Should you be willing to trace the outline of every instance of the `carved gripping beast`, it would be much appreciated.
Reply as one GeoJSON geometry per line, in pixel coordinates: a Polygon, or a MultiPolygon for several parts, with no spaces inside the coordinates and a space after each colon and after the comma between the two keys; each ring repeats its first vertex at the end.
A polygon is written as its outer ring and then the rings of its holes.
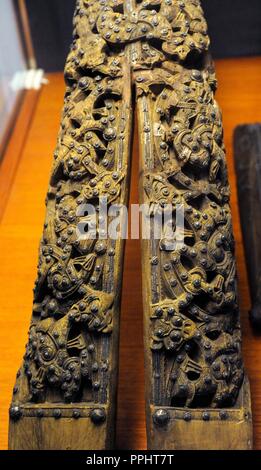
{"type": "MultiPolygon", "coordinates": [[[[90,417],[94,424],[113,421],[117,370],[118,316],[122,263],[122,242],[102,238],[102,218],[99,212],[99,200],[106,196],[109,206],[114,203],[126,203],[129,171],[129,153],[132,123],[132,90],[135,90],[139,125],[141,172],[141,201],[148,204],[152,222],[158,209],[170,205],[175,223],[177,206],[184,207],[184,244],[171,250],[164,234],[157,240],[152,230],[149,240],[143,240],[143,258],[146,376],[149,440],[155,446],[174,445],[170,439],[163,445],[154,433],[175,419],[193,420],[193,410],[201,410],[196,419],[207,421],[212,418],[211,409],[219,409],[213,419],[229,420],[229,410],[241,409],[238,402],[244,377],[241,354],[241,339],[236,291],[235,260],[221,114],[215,99],[216,79],[208,53],[209,41],[206,24],[199,0],[99,0],[79,0],[77,4],[74,22],[74,40],[65,68],[66,90],[62,120],[47,199],[47,210],[34,295],[33,317],[23,366],[19,372],[11,409],[12,420],[20,420],[24,417],[90,417]],[[97,232],[92,240],[81,239],[78,232],[84,203],[96,206],[97,232]]],[[[110,446],[107,428],[101,448],[110,446]]]]}

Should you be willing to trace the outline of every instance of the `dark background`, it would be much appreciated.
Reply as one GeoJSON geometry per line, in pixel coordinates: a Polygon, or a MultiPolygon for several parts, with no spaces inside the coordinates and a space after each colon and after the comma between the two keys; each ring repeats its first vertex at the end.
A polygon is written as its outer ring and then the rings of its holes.
{"type": "MultiPolygon", "coordinates": [[[[201,0],[209,26],[209,30],[212,42],[212,52],[215,58],[220,58],[261,55],[261,0],[201,0]]],[[[63,69],[65,60],[71,40],[72,30],[72,18],[75,5],[75,0],[26,0],[30,20],[31,28],[38,66],[44,68],[45,71],[55,71],[63,69]]]]}

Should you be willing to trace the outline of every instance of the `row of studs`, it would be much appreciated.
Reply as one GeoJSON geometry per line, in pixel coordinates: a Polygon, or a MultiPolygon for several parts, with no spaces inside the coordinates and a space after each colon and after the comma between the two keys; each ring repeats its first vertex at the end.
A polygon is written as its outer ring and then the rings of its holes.
{"type": "MultiPolygon", "coordinates": [[[[106,413],[104,409],[100,408],[96,408],[91,411],[87,416],[82,413],[82,411],[76,408],[71,410],[62,410],[59,408],[52,409],[50,415],[50,409],[46,410],[46,409],[39,408],[36,410],[30,410],[30,414],[29,417],[36,417],[40,419],[46,417],[52,417],[58,419],[65,417],[71,417],[75,419],[90,417],[91,421],[95,424],[101,424],[106,421],[106,413]]],[[[20,406],[12,405],[9,412],[10,417],[13,421],[17,421],[21,419],[25,415],[24,410],[20,406]]]]}
{"type": "MultiPolygon", "coordinates": [[[[170,420],[170,415],[168,411],[166,410],[160,409],[155,412],[153,416],[153,423],[159,426],[165,426],[170,420]]],[[[182,417],[184,421],[188,422],[192,420],[193,416],[192,412],[188,411],[185,411],[182,417]]],[[[229,418],[229,414],[226,410],[223,410],[219,411],[218,415],[221,420],[226,420],[229,418]]],[[[201,416],[203,421],[209,421],[211,420],[211,416],[210,412],[206,411],[204,411],[201,416]]]]}

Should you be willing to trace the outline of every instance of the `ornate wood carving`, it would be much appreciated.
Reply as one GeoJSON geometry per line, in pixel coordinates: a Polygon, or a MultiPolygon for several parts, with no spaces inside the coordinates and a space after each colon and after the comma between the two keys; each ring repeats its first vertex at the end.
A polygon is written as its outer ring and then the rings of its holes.
{"type": "Polygon", "coordinates": [[[147,426],[149,447],[153,449],[210,449],[251,448],[251,414],[247,381],[244,375],[241,352],[241,338],[237,297],[235,259],[223,134],[220,110],[215,100],[216,80],[213,65],[208,53],[209,41],[206,24],[199,0],[171,1],[141,2],[137,8],[155,7],[154,20],[155,29],[137,49],[134,73],[137,88],[139,124],[141,144],[142,201],[151,206],[151,219],[155,218],[155,206],[171,205],[175,222],[177,206],[182,204],[185,213],[184,244],[170,250],[163,232],[161,240],[155,240],[152,222],[150,240],[143,240],[143,259],[144,301],[147,386],[147,426]],[[152,70],[147,70],[145,56],[152,47],[156,50],[157,58],[152,70]]]}
{"type": "Polygon", "coordinates": [[[123,2],[107,1],[103,2],[80,0],[77,5],[74,22],[74,40],[65,68],[66,90],[62,120],[47,198],[47,212],[40,252],[37,281],[35,286],[32,322],[23,366],[18,373],[11,407],[10,448],[44,448],[101,449],[113,446],[118,353],[119,308],[123,257],[123,241],[100,239],[100,232],[94,240],[79,240],[77,227],[81,219],[79,211],[82,204],[89,203],[97,207],[97,218],[100,197],[107,197],[109,207],[113,203],[127,204],[130,141],[132,124],[130,71],[124,52],[124,40],[120,47],[108,42],[97,30],[103,27],[99,24],[106,10],[123,6],[123,2]]]}
{"type": "Polygon", "coordinates": [[[260,269],[261,249],[260,245],[261,233],[261,220],[260,216],[261,212],[260,176],[261,160],[260,162],[261,136],[261,124],[250,124],[248,125],[238,126],[235,131],[234,138],[235,161],[237,177],[237,183],[240,213],[248,273],[252,305],[250,313],[250,319],[253,327],[260,330],[261,326],[261,276],[260,269]]]}
{"type": "Polygon", "coordinates": [[[185,211],[185,243],[180,250],[167,251],[164,235],[159,239],[143,240],[145,341],[148,433],[149,447],[157,449],[174,448],[251,448],[251,416],[248,385],[242,368],[241,340],[236,291],[234,249],[220,111],[214,99],[216,80],[208,54],[209,38],[199,0],[79,0],[76,7],[74,41],[65,69],[67,87],[62,121],[47,200],[47,214],[40,254],[38,278],[36,283],[32,322],[24,363],[18,374],[11,410],[10,448],[105,448],[112,447],[118,339],[118,314],[123,242],[97,239],[86,242],[77,239],[78,208],[83,203],[93,202],[97,208],[100,196],[107,196],[109,203],[126,202],[129,170],[128,165],[132,121],[131,92],[135,86],[140,132],[141,164],[141,201],[149,204],[152,221],[157,207],[172,204],[174,220],[177,204],[183,204],[185,211]]]}

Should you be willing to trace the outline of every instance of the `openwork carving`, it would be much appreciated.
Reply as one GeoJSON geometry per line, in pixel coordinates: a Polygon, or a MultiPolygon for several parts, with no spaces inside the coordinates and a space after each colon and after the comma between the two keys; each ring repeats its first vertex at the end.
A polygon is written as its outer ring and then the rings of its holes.
{"type": "MultiPolygon", "coordinates": [[[[135,65],[135,76],[140,107],[140,121],[143,128],[144,188],[145,194],[144,198],[153,208],[158,204],[163,207],[168,204],[172,204],[174,220],[177,205],[183,205],[185,212],[185,244],[176,250],[170,251],[164,233],[160,242],[150,239],[151,267],[146,274],[150,276],[151,300],[151,317],[150,330],[153,367],[153,381],[152,400],[155,405],[196,408],[233,406],[238,396],[243,377],[236,293],[234,248],[229,201],[229,191],[222,134],[222,125],[220,112],[214,98],[216,80],[212,65],[206,54],[209,42],[204,18],[198,1],[170,1],[166,2],[142,2],[140,8],[150,9],[157,4],[157,12],[149,10],[149,16],[154,13],[155,24],[162,25],[167,19],[166,38],[159,36],[162,32],[153,33],[153,39],[158,38],[164,42],[154,42],[160,56],[164,55],[164,60],[151,71],[144,70],[142,58],[135,65]]],[[[148,49],[145,43],[143,50],[148,49]]]]}
{"type": "MultiPolygon", "coordinates": [[[[131,128],[131,89],[135,85],[141,145],[142,202],[149,203],[152,221],[158,207],[172,206],[174,223],[178,204],[184,206],[185,220],[184,244],[171,252],[164,232],[158,241],[152,230],[150,240],[143,242],[147,380],[148,398],[153,419],[148,421],[150,426],[165,426],[170,420],[170,410],[182,410],[185,422],[193,419],[193,411],[201,409],[203,413],[198,420],[209,421],[211,409],[219,409],[218,419],[227,419],[239,397],[244,378],[241,354],[241,339],[237,301],[235,260],[221,114],[215,99],[216,77],[208,53],[209,41],[206,24],[199,0],[78,0],[74,23],[74,41],[65,67],[66,91],[62,121],[47,200],[47,210],[35,291],[32,323],[23,367],[18,376],[11,415],[15,420],[25,414],[35,417],[35,411],[19,405],[55,403],[53,417],[70,416],[70,409],[58,404],[83,404],[81,411],[71,410],[74,418],[85,415],[84,406],[88,404],[95,408],[90,415],[93,423],[99,424],[107,419],[104,408],[114,400],[119,298],[122,244],[111,240],[101,240],[99,231],[95,240],[79,240],[77,229],[80,219],[79,209],[83,203],[94,203],[99,220],[99,198],[106,196],[109,204],[127,201],[128,160],[131,128]],[[18,390],[25,377],[27,386],[23,386],[22,400],[18,390]]],[[[41,410],[37,416],[50,416],[50,409],[41,410]]],[[[159,444],[155,439],[154,448],[163,448],[174,443],[159,444]]]]}
{"type": "Polygon", "coordinates": [[[90,203],[97,208],[97,221],[99,217],[99,199],[106,196],[109,207],[114,202],[125,202],[127,197],[126,182],[131,120],[129,84],[124,75],[123,65],[126,61],[122,53],[107,42],[97,30],[100,16],[111,6],[123,7],[123,2],[94,2],[80,1],[77,5],[74,22],[74,41],[65,67],[66,91],[62,120],[47,199],[47,213],[41,245],[37,279],[34,292],[33,314],[23,368],[18,375],[11,415],[17,417],[16,402],[21,387],[25,389],[24,402],[28,404],[60,403],[107,404],[113,353],[112,333],[118,323],[116,293],[120,283],[120,274],[115,277],[115,266],[120,269],[121,242],[100,239],[98,229],[96,239],[80,239],[78,230],[82,217],[81,205],[90,203]],[[25,374],[27,386],[23,386],[25,374]]]}
{"type": "MultiPolygon", "coordinates": [[[[157,158],[154,174],[150,173],[150,184],[146,186],[147,196],[153,205],[155,198],[163,205],[171,202],[174,211],[177,204],[182,204],[185,209],[185,244],[180,250],[171,252],[166,249],[163,238],[155,249],[157,264],[152,267],[152,276],[159,279],[152,318],[153,330],[152,350],[165,348],[169,371],[165,370],[166,389],[163,393],[165,404],[193,406],[207,405],[220,407],[234,404],[243,379],[235,284],[235,267],[231,219],[228,203],[228,189],[222,141],[222,130],[219,110],[213,98],[213,76],[207,71],[189,70],[179,71],[172,75],[158,95],[150,91],[155,119],[159,135],[154,141],[157,158]],[[184,322],[189,328],[182,329],[184,322]]],[[[161,402],[161,396],[155,392],[155,400],[161,402]]],[[[148,87],[151,91],[156,83],[150,82],[148,87]]],[[[146,76],[143,81],[147,86],[146,76]]]]}

